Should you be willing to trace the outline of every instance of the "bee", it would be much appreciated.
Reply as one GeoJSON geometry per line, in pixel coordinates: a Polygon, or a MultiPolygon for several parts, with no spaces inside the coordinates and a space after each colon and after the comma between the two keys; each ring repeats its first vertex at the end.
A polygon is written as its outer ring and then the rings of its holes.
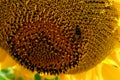
{"type": "Polygon", "coordinates": [[[76,35],[81,35],[81,33],[80,26],[78,25],[76,25],[76,35]]]}
{"type": "Polygon", "coordinates": [[[79,25],[76,25],[75,30],[75,37],[74,35],[75,40],[78,40],[76,41],[80,40],[81,36],[81,30],[79,25]]]}

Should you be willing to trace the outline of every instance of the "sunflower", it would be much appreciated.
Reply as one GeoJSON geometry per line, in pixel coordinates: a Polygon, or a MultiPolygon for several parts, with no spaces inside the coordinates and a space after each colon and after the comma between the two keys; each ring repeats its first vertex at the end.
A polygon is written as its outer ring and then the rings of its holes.
{"type": "Polygon", "coordinates": [[[0,0],[0,30],[0,70],[10,67],[14,70],[15,74],[15,80],[21,77],[25,80],[34,80],[34,76],[38,71],[43,78],[47,78],[51,79],[55,77],[55,74],[59,76],[60,80],[119,80],[120,68],[120,22],[119,15],[120,7],[119,1],[107,0],[70,0],[62,1],[64,0],[56,1],[49,0],[37,1],[33,0],[33,1],[28,0],[22,1],[13,0],[9,1],[5,0],[0,0]],[[89,53],[93,53],[92,55],[89,53]]]}

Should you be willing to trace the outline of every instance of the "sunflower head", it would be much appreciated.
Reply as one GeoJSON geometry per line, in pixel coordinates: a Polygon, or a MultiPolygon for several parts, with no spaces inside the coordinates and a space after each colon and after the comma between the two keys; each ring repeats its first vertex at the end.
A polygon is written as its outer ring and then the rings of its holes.
{"type": "Polygon", "coordinates": [[[91,68],[96,65],[100,62],[109,54],[109,50],[113,47],[114,43],[114,37],[115,27],[114,27],[117,23],[116,19],[118,16],[116,12],[116,9],[112,6],[110,1],[108,0],[65,0],[67,1],[61,0],[37,0],[29,1],[23,0],[25,1],[14,0],[8,1],[4,0],[4,1],[1,0],[0,3],[1,7],[0,8],[1,15],[0,16],[0,46],[5,49],[9,51],[9,53],[14,59],[27,68],[32,71],[36,71],[40,73],[54,74],[67,73],[76,73],[85,71],[91,68]]]}

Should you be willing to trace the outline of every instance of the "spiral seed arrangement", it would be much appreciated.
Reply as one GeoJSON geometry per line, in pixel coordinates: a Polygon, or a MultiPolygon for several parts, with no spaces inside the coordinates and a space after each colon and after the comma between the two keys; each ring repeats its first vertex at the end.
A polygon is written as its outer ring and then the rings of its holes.
{"type": "Polygon", "coordinates": [[[0,45],[3,49],[8,50],[11,56],[22,65],[32,71],[36,71],[40,73],[56,74],[65,73],[76,73],[85,71],[91,68],[96,65],[104,59],[108,54],[114,43],[114,27],[117,23],[115,19],[117,16],[115,8],[112,6],[110,1],[106,0],[0,0],[0,45]]]}

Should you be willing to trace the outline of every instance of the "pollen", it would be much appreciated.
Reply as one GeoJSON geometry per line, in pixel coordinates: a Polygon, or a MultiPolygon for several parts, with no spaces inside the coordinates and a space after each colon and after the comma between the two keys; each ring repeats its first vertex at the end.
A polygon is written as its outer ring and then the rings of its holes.
{"type": "Polygon", "coordinates": [[[111,4],[113,3],[109,0],[31,0],[33,1],[27,0],[0,0],[0,47],[1,47],[6,50],[9,51],[9,55],[10,55],[20,64],[28,69],[32,71],[36,71],[40,73],[45,73],[53,75],[64,73],[72,74],[75,73],[79,73],[87,70],[95,66],[99,63],[109,54],[109,50],[113,48],[114,42],[114,35],[115,26],[117,23],[116,18],[118,17],[117,12],[117,10],[111,4]]]}

